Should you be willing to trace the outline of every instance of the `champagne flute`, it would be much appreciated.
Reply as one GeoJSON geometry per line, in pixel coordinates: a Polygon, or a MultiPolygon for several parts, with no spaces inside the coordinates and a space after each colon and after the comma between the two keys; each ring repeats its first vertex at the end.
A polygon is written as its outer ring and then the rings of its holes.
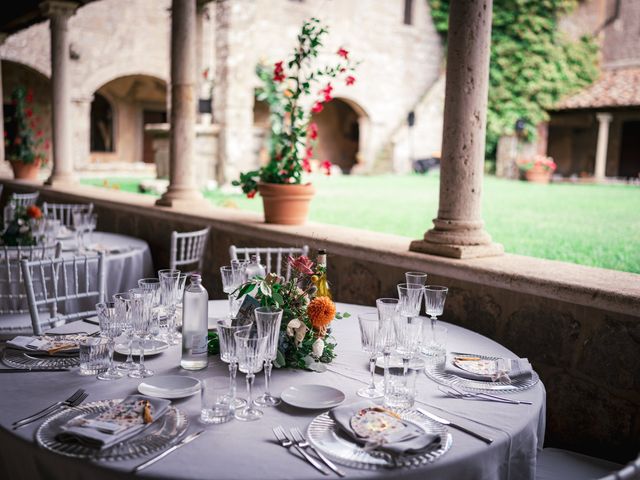
{"type": "Polygon", "coordinates": [[[123,323],[114,303],[97,303],[96,310],[100,325],[101,335],[108,338],[109,362],[109,368],[104,372],[97,375],[98,380],[113,380],[121,378],[124,374],[115,367],[113,360],[115,344],[115,339],[122,333],[123,323]]]}
{"type": "Polygon", "coordinates": [[[374,380],[376,358],[380,350],[380,338],[378,334],[380,325],[378,312],[361,314],[358,316],[361,338],[362,349],[369,354],[369,366],[371,378],[369,385],[358,390],[357,395],[367,398],[380,398],[384,396],[384,392],[380,391],[374,380]]]}
{"type": "Polygon", "coordinates": [[[160,282],[161,296],[161,303],[164,308],[166,313],[167,331],[167,343],[174,345],[178,344],[179,342],[175,334],[177,297],[178,293],[178,284],[180,279],[181,271],[174,269],[164,269],[158,271],[158,277],[160,282]]]}
{"type": "Polygon", "coordinates": [[[129,373],[129,377],[136,378],[145,378],[154,375],[154,371],[146,368],[144,362],[144,349],[146,345],[146,340],[151,333],[153,316],[151,309],[153,294],[146,290],[139,288],[135,288],[128,291],[131,295],[131,311],[134,333],[139,337],[140,355],[138,368],[134,369],[129,373]]]}
{"type": "Polygon", "coordinates": [[[247,404],[246,400],[236,397],[236,376],[238,365],[238,357],[235,336],[235,332],[249,332],[254,324],[252,323],[241,325],[233,325],[231,318],[226,318],[220,318],[216,320],[217,331],[219,336],[220,346],[220,357],[222,361],[229,364],[229,390],[231,398],[231,405],[234,410],[242,408],[247,404]]]}
{"type": "Polygon", "coordinates": [[[244,421],[254,421],[259,419],[264,414],[261,410],[254,408],[252,400],[252,387],[255,374],[261,368],[264,358],[267,342],[267,335],[260,336],[253,329],[248,331],[237,332],[233,335],[235,337],[240,371],[246,374],[247,396],[247,404],[244,409],[235,413],[235,417],[239,420],[244,421]]]}
{"type": "Polygon", "coordinates": [[[270,394],[270,380],[273,363],[277,355],[283,311],[282,309],[270,306],[258,307],[254,311],[258,333],[260,336],[265,335],[267,338],[267,342],[264,359],[265,387],[265,392],[253,402],[257,405],[267,407],[279,405],[281,400],[275,397],[270,394]]]}
{"type": "Polygon", "coordinates": [[[127,338],[128,352],[126,360],[117,366],[118,369],[124,372],[131,372],[135,367],[133,359],[133,354],[134,332],[131,314],[131,295],[127,292],[114,294],[113,297],[114,303],[117,314],[123,324],[123,330],[127,338]]]}
{"type": "Polygon", "coordinates": [[[390,356],[395,346],[396,341],[394,327],[394,318],[398,315],[399,305],[399,300],[394,298],[381,298],[376,300],[376,305],[378,310],[379,320],[379,332],[378,332],[380,344],[384,360],[384,371],[385,393],[388,385],[389,363],[390,356]]]}

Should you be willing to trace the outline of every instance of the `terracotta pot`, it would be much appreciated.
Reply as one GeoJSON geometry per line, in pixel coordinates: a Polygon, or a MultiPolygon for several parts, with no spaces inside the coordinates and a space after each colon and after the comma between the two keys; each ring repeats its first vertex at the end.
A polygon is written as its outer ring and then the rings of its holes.
{"type": "Polygon", "coordinates": [[[535,166],[529,170],[525,171],[525,177],[527,181],[535,183],[546,184],[550,182],[553,172],[545,169],[541,167],[535,167],[535,166]]]}
{"type": "Polygon", "coordinates": [[[22,162],[10,160],[10,163],[13,170],[15,179],[30,180],[38,180],[38,176],[41,164],[40,160],[35,161],[37,162],[27,164],[22,162]]]}
{"type": "Polygon", "coordinates": [[[309,204],[315,192],[315,190],[312,184],[282,184],[258,183],[258,191],[263,199],[263,206],[266,223],[290,225],[297,225],[302,224],[306,221],[309,208],[309,204]]]}

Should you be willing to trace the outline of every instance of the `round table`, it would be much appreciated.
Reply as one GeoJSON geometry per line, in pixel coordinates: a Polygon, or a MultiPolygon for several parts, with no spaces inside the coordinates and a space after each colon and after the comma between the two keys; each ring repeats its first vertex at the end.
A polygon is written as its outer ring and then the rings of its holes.
{"type": "MultiPolygon", "coordinates": [[[[0,375],[0,472],[3,478],[20,479],[106,479],[138,477],[164,479],[318,479],[324,476],[276,443],[272,431],[275,426],[298,427],[305,431],[310,421],[321,412],[298,409],[285,404],[265,410],[264,416],[257,422],[232,421],[221,425],[204,426],[199,423],[199,395],[175,401],[175,405],[186,413],[191,421],[190,432],[205,428],[205,434],[136,475],[129,472],[144,459],[105,463],[97,463],[67,458],[38,448],[33,439],[38,423],[16,431],[9,430],[11,422],[34,412],[56,400],[64,399],[80,387],[90,393],[88,401],[123,397],[135,393],[139,380],[127,378],[112,382],[105,382],[71,372],[13,373],[0,375]]],[[[515,399],[532,401],[533,406],[447,398],[426,375],[421,374],[417,384],[417,405],[495,439],[490,445],[452,428],[453,443],[451,449],[434,463],[416,469],[360,470],[344,467],[348,478],[363,478],[512,479],[534,479],[536,452],[542,448],[545,412],[545,392],[542,382],[528,390],[512,395],[515,399]]],[[[335,386],[347,395],[346,403],[363,400],[354,392],[368,381],[367,354],[361,351],[357,314],[375,310],[371,307],[338,304],[338,311],[351,313],[351,317],[333,322],[333,333],[338,342],[337,357],[326,372],[319,373],[296,370],[274,370],[272,377],[272,393],[277,394],[290,385],[311,383],[335,386]]],[[[487,338],[457,326],[444,324],[449,328],[447,349],[515,358],[513,353],[487,338]]],[[[209,368],[195,373],[179,369],[180,346],[147,360],[147,365],[159,374],[189,375],[202,379],[214,374],[227,375],[227,366],[217,357],[210,357],[209,368]]],[[[212,301],[209,306],[210,316],[227,314],[228,301],[212,301]]],[[[263,387],[263,374],[256,376],[254,391],[258,395],[263,387]]],[[[238,392],[244,393],[244,375],[238,374],[238,392]]]]}

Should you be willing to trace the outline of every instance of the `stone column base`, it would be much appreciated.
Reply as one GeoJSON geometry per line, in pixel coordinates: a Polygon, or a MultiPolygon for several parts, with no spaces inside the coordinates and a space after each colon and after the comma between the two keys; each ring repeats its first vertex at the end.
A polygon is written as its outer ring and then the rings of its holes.
{"type": "Polygon", "coordinates": [[[497,243],[491,243],[479,245],[454,245],[433,243],[423,240],[416,240],[411,242],[409,250],[415,252],[424,253],[453,258],[462,259],[474,258],[504,255],[504,245],[497,243]]]}
{"type": "Polygon", "coordinates": [[[44,182],[45,185],[52,186],[61,186],[74,184],[78,184],[78,177],[73,173],[52,173],[50,177],[44,182]]]}
{"type": "Polygon", "coordinates": [[[201,192],[192,188],[174,188],[170,187],[155,203],[156,205],[169,207],[180,206],[190,206],[198,204],[200,205],[204,202],[209,203],[204,198],[201,192]]]}

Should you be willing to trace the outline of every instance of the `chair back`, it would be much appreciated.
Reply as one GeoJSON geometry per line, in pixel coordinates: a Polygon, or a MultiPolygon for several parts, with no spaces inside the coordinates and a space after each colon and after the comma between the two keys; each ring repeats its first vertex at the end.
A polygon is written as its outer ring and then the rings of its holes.
{"type": "Polygon", "coordinates": [[[94,207],[93,203],[85,204],[67,204],[43,202],[43,213],[45,217],[52,217],[57,220],[60,220],[61,224],[67,227],[73,227],[73,212],[80,212],[88,214],[92,213],[94,207]]]}
{"type": "Polygon", "coordinates": [[[268,274],[273,272],[280,276],[284,276],[287,281],[290,277],[291,273],[291,267],[287,260],[289,256],[304,256],[308,255],[309,249],[308,244],[301,247],[246,247],[240,248],[233,245],[229,246],[230,260],[240,260],[239,256],[242,256],[242,260],[250,260],[251,255],[258,254],[266,268],[266,273],[268,274]],[[282,272],[284,266],[285,273],[282,272]]]}
{"type": "Polygon", "coordinates": [[[29,193],[12,193],[10,198],[9,203],[13,203],[17,207],[25,207],[36,204],[39,196],[39,191],[29,193]]]}
{"type": "MultiPolygon", "coordinates": [[[[47,258],[59,258],[61,251],[61,244],[58,242],[53,244],[32,246],[17,246],[13,247],[5,246],[0,247],[0,315],[20,314],[29,312],[28,303],[24,286],[21,265],[21,260],[35,260],[47,258]]],[[[2,329],[2,321],[0,318],[0,329],[2,329]]]]}
{"type": "Polygon", "coordinates": [[[625,467],[618,471],[601,478],[598,480],[640,480],[640,455],[639,457],[627,464],[625,467]]]}
{"type": "Polygon", "coordinates": [[[173,230],[171,238],[170,263],[170,269],[175,269],[184,265],[197,265],[197,269],[200,273],[203,268],[204,253],[208,237],[210,231],[210,227],[198,231],[179,233],[173,230]]]}
{"type": "Polygon", "coordinates": [[[103,301],[105,296],[105,256],[103,252],[98,255],[86,256],[76,256],[71,258],[43,259],[30,261],[22,260],[21,265],[34,335],[41,334],[43,326],[52,327],[76,320],[96,315],[95,304],[103,301]],[[41,318],[41,311],[44,311],[45,318],[41,318]]]}

